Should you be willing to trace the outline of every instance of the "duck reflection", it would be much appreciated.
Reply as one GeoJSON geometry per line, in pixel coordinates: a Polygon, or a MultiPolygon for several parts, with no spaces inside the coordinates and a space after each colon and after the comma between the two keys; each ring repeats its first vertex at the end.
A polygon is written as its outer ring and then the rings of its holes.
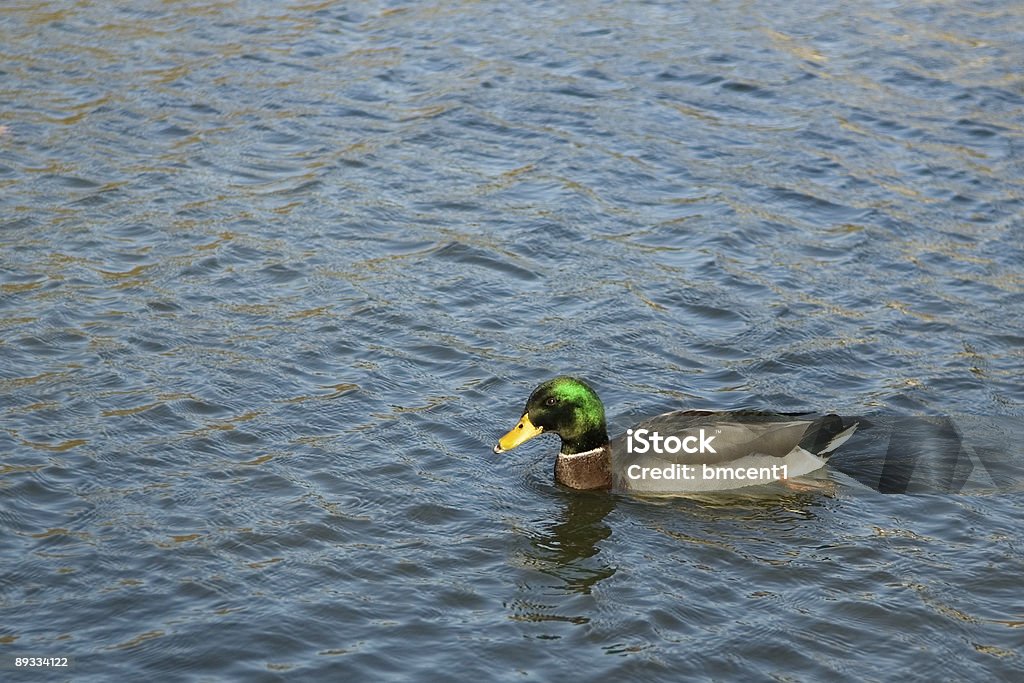
{"type": "Polygon", "coordinates": [[[613,531],[603,520],[615,506],[615,497],[604,493],[560,492],[561,511],[555,519],[542,521],[525,533],[530,544],[520,551],[521,564],[553,579],[536,585],[528,580],[519,588],[527,594],[513,601],[509,606],[513,613],[510,618],[520,621],[566,622],[580,624],[589,622],[589,617],[553,613],[568,605],[556,596],[588,596],[596,585],[616,574],[616,568],[601,560],[600,542],[609,537],[613,531]]]}
{"type": "Polygon", "coordinates": [[[604,519],[614,506],[614,497],[603,493],[586,494],[570,493],[565,496],[565,504],[560,518],[547,524],[537,533],[530,538],[532,549],[530,560],[538,569],[565,581],[567,590],[578,593],[587,594],[596,583],[615,574],[615,568],[598,561],[587,561],[598,556],[600,552],[598,544],[612,534],[604,519]]]}

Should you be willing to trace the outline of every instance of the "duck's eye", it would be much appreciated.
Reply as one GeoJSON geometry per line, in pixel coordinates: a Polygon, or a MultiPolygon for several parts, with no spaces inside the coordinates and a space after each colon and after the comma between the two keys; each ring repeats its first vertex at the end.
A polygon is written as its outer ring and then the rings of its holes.
{"type": "Polygon", "coordinates": [[[557,404],[557,398],[553,397],[549,397],[544,403],[548,406],[553,406],[557,404]]]}

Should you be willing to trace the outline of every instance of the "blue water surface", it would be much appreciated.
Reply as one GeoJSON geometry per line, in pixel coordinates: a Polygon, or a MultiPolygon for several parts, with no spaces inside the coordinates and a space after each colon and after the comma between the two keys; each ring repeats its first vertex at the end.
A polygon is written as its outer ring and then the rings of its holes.
{"type": "Polygon", "coordinates": [[[997,444],[982,453],[1021,465],[1020,430],[999,431],[1024,413],[1024,7],[1018,2],[627,2],[429,3],[232,0],[112,3],[18,0],[0,6],[0,661],[12,680],[785,680],[790,681],[1019,680],[1024,646],[1024,478],[958,492],[884,495],[831,468],[827,487],[739,496],[656,499],[568,491],[552,482],[553,436],[497,457],[490,447],[516,421],[533,386],[559,373],[578,373],[598,388],[616,434],[639,418],[674,408],[806,410],[901,416],[971,415],[982,419],[966,436],[997,444]],[[72,657],[69,671],[13,671],[14,656],[72,657]]]}

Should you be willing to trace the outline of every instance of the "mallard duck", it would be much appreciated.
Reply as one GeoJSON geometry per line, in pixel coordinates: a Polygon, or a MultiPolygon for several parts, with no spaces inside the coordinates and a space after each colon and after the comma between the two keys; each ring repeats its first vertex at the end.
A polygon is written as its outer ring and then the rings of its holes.
{"type": "Polygon", "coordinates": [[[608,438],[604,407],[596,392],[584,380],[562,375],[539,385],[530,396],[520,421],[494,445],[494,453],[509,451],[543,433],[555,433],[562,439],[554,470],[555,480],[568,487],[582,490],[608,488],[640,492],[677,492],[725,490],[795,478],[822,468],[830,454],[853,434],[857,424],[848,425],[837,415],[783,414],[748,410],[724,412],[694,411],[672,411],[644,421],[613,440],[608,438]]]}

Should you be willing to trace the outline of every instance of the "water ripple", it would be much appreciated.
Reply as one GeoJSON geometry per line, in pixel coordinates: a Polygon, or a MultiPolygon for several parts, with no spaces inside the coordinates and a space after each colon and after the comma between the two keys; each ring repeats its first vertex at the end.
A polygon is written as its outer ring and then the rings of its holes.
{"type": "Polygon", "coordinates": [[[1011,417],[1022,412],[1022,89],[1017,73],[1024,15],[1014,2],[821,5],[532,3],[514,12],[489,4],[407,7],[219,1],[178,4],[17,3],[1,9],[0,86],[0,415],[0,548],[0,653],[74,656],[76,681],[148,676],[343,679],[459,671],[466,677],[768,678],[863,680],[911,671],[918,679],[1011,679],[1020,670],[1020,490],[1011,417]],[[562,371],[589,376],[604,397],[613,431],[641,417],[680,406],[987,416],[969,431],[1002,487],[1000,494],[881,496],[836,470],[821,492],[668,501],[567,493],[552,482],[551,441],[497,458],[489,450],[538,382],[562,371]]]}

